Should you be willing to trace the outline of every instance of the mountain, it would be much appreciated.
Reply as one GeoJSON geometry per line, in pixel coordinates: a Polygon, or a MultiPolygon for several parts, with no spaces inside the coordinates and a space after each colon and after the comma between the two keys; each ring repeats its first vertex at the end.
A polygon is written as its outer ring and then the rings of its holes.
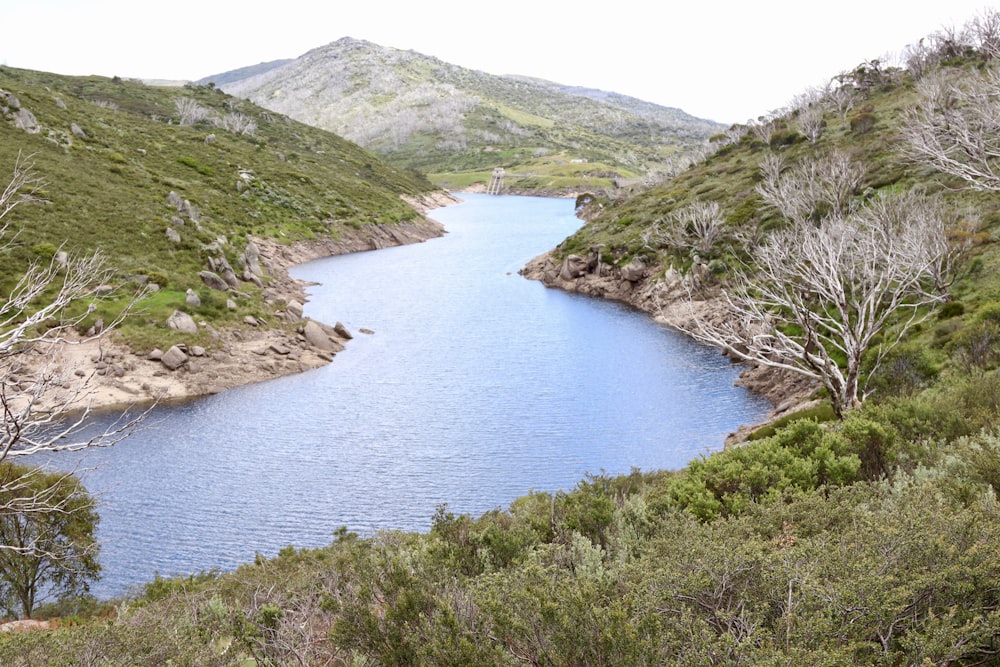
{"type": "Polygon", "coordinates": [[[377,153],[393,164],[431,174],[439,181],[462,186],[461,177],[481,179],[495,167],[505,167],[515,175],[529,172],[550,180],[523,181],[521,187],[609,186],[614,178],[631,178],[669,169],[678,157],[700,146],[724,127],[720,124],[615,93],[568,86],[521,76],[496,76],[450,64],[422,54],[383,47],[365,41],[344,38],[286,62],[270,63],[207,77],[199,83],[212,83],[232,94],[314,126],[333,131],[377,153]]]}

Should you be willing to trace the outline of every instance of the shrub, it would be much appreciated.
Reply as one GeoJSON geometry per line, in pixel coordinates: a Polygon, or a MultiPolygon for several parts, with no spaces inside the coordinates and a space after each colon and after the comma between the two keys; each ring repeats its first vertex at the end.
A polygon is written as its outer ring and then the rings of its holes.
{"type": "Polygon", "coordinates": [[[849,124],[852,132],[859,135],[866,134],[874,129],[877,119],[873,113],[862,111],[852,116],[849,120],[849,124]]]}
{"type": "Polygon", "coordinates": [[[908,395],[928,385],[938,374],[938,370],[926,348],[917,344],[899,345],[891,350],[874,373],[869,376],[865,388],[866,393],[879,397],[898,396],[908,395]]]}
{"type": "Polygon", "coordinates": [[[938,319],[946,319],[958,316],[964,314],[965,310],[964,304],[957,301],[951,301],[944,304],[938,311],[937,315],[938,319]]]}
{"type": "Polygon", "coordinates": [[[720,517],[742,514],[753,503],[781,497],[788,490],[809,490],[824,486],[838,486],[859,480],[863,460],[851,449],[862,449],[857,442],[864,438],[854,438],[835,432],[827,432],[821,425],[809,420],[800,420],[779,431],[772,437],[730,449],[690,463],[686,472],[673,481],[670,488],[670,497],[674,506],[687,510],[703,521],[710,521],[720,517]]]}

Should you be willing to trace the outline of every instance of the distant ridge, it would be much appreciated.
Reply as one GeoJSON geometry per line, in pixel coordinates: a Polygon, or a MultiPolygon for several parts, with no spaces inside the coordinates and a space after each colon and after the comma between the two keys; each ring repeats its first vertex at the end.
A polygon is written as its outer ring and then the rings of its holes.
{"type": "Polygon", "coordinates": [[[486,170],[495,166],[518,167],[551,155],[565,162],[577,161],[602,165],[606,176],[633,177],[665,169],[679,156],[697,148],[725,127],[712,121],[696,118],[676,108],[665,107],[611,92],[560,84],[523,76],[497,76],[451,64],[416,52],[383,47],[366,41],[343,38],[291,60],[267,63],[206,77],[198,83],[212,83],[231,94],[315,126],[335,132],[387,158],[392,164],[429,173],[486,170]]]}

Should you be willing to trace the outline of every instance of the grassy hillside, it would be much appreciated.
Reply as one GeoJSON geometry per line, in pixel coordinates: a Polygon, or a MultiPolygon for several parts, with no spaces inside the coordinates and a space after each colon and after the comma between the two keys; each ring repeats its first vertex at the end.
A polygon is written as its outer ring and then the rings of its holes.
{"type": "MultiPolygon", "coordinates": [[[[433,189],[422,177],[393,168],[352,143],[206,87],[159,88],[128,80],[63,76],[3,67],[0,71],[0,105],[5,109],[0,124],[0,177],[6,185],[19,154],[30,161],[45,184],[41,192],[45,205],[20,207],[8,218],[18,236],[0,261],[0,287],[7,288],[31,260],[48,260],[58,247],[78,255],[101,249],[115,269],[118,285],[144,277],[162,288],[144,304],[150,317],[133,319],[124,331],[136,341],[148,342],[171,333],[157,330],[173,308],[183,304],[186,289],[207,292],[197,275],[212,257],[225,256],[234,268],[250,236],[289,241],[341,235],[345,231],[414,219],[419,215],[399,198],[433,189]],[[207,118],[181,125],[179,99],[207,118]],[[193,207],[181,212],[174,202],[187,200],[193,207]],[[219,126],[228,119],[231,129],[219,126]]],[[[211,298],[195,315],[218,326],[262,309],[259,289],[246,282],[240,310],[229,312],[211,298]]]]}
{"type": "MultiPolygon", "coordinates": [[[[940,198],[948,214],[952,243],[969,245],[945,304],[931,319],[914,329],[896,353],[900,356],[874,382],[883,394],[922,389],[932,391],[937,382],[961,381],[969,369],[966,364],[970,339],[981,334],[1000,304],[1000,194],[974,190],[958,179],[905,156],[902,123],[905,112],[913,108],[918,98],[916,78],[908,70],[888,68],[875,73],[867,66],[846,74],[844,80],[854,97],[850,109],[836,110],[829,99],[815,98],[810,106],[822,110],[822,133],[812,142],[803,131],[804,108],[793,109],[769,122],[767,128],[735,127],[716,138],[719,147],[713,155],[662,185],[629,199],[594,198],[586,210],[595,217],[554,250],[558,260],[573,254],[588,256],[600,245],[604,275],[613,275],[638,258],[651,270],[645,285],[660,280],[671,267],[683,275],[697,268],[703,287],[709,291],[727,288],[735,272],[753,262],[749,248],[788,224],[775,207],[767,205],[758,189],[765,160],[779,156],[787,171],[829,155],[842,155],[863,168],[863,178],[850,194],[848,207],[859,211],[885,194],[914,193],[940,198]],[[692,229],[677,230],[674,214],[697,202],[718,204],[724,224],[716,241],[706,245],[698,242],[692,229]],[[915,372],[915,377],[904,379],[905,372],[915,372]]],[[[979,56],[949,60],[944,69],[950,72],[976,71],[983,64],[979,56]]]]}
{"type": "MultiPolygon", "coordinates": [[[[206,78],[231,93],[308,123],[334,131],[386,157],[391,163],[433,174],[440,183],[453,183],[499,166],[513,168],[547,155],[558,161],[588,160],[592,173],[611,173],[626,179],[669,168],[677,157],[699,146],[722,126],[674,110],[616,94],[573,88],[528,78],[495,76],[455,66],[421,54],[381,47],[367,42],[346,38],[309,52],[295,60],[260,72],[248,67],[244,74],[232,72],[206,78]]],[[[572,173],[565,178],[575,189],[588,184],[572,173]]],[[[538,189],[539,183],[524,181],[520,186],[538,189]]]]}

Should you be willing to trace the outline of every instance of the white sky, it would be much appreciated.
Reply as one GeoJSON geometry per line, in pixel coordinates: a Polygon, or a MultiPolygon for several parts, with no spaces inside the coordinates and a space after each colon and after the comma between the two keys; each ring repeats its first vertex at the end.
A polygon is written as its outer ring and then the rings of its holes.
{"type": "Polygon", "coordinates": [[[595,1],[537,0],[274,0],[163,0],[0,0],[0,64],[59,73],[190,80],[265,61],[293,57],[346,36],[430,55],[455,64],[496,74],[521,74],[622,93],[725,123],[742,122],[786,105],[795,95],[867,60],[897,53],[906,45],[945,26],[959,27],[991,5],[980,0],[842,0],[820,4],[772,0],[595,1]]]}

